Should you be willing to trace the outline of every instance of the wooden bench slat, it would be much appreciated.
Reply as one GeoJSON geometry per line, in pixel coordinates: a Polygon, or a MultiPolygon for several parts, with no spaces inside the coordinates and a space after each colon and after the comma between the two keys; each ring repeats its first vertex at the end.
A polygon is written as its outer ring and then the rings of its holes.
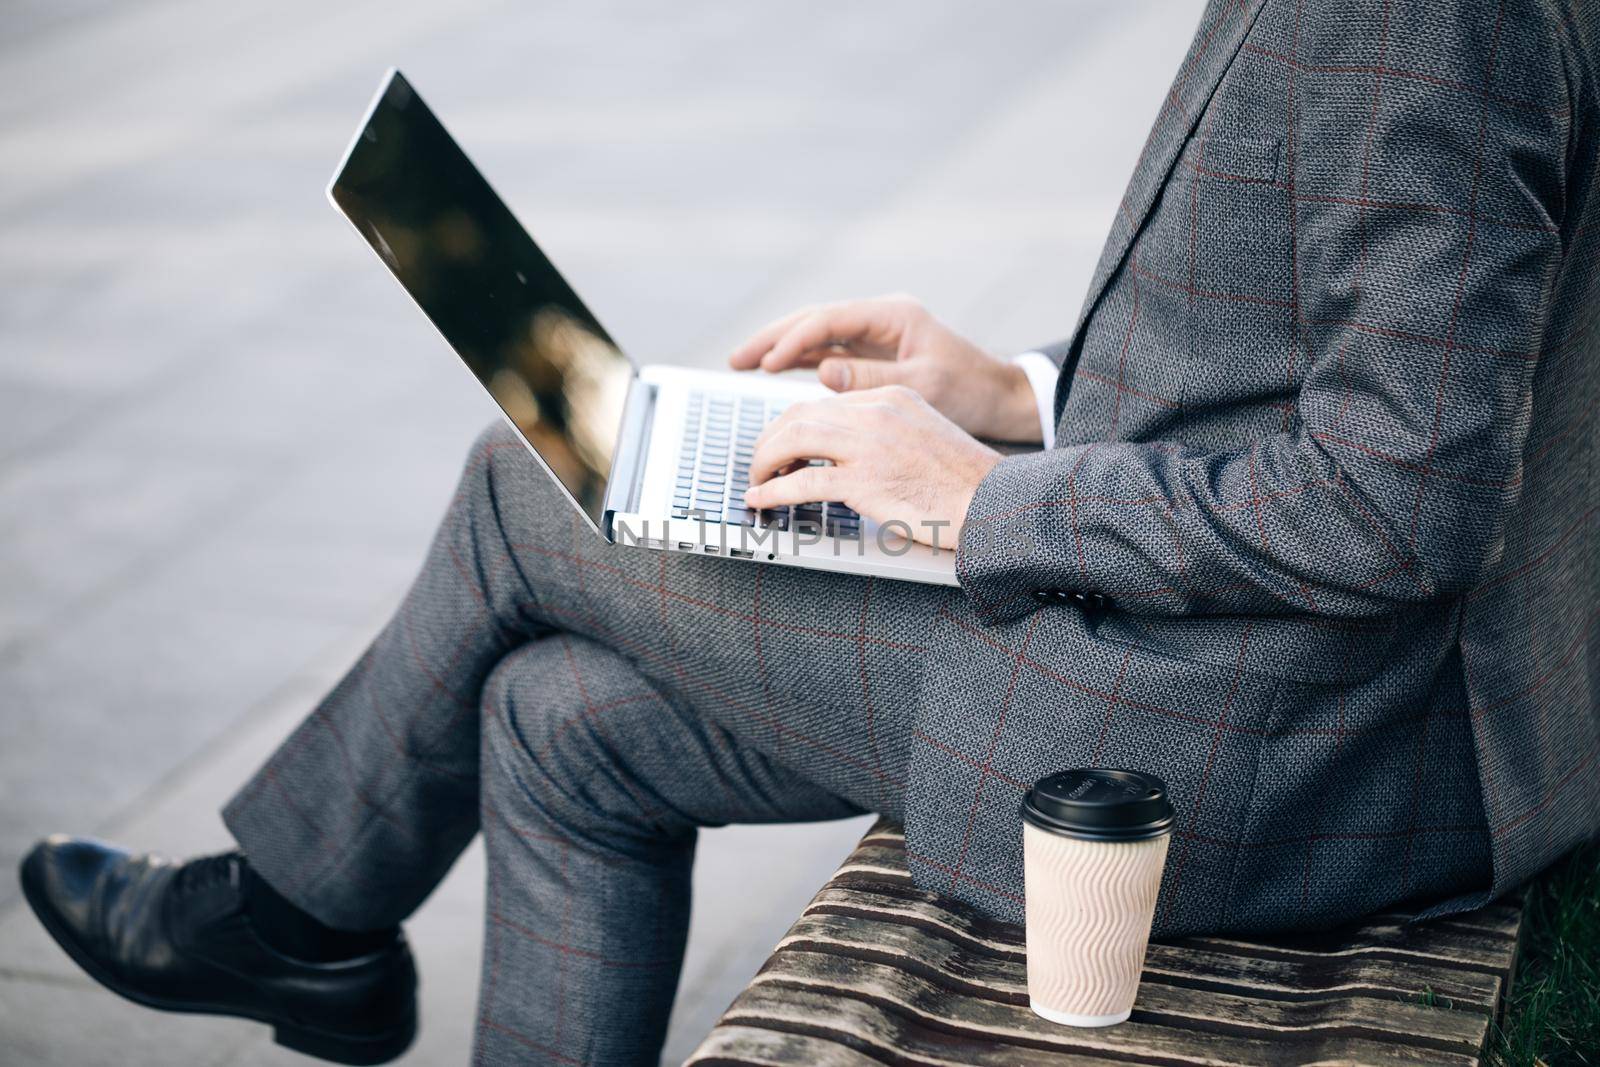
{"type": "MultiPolygon", "coordinates": [[[[1300,1001],[1346,995],[1371,995],[1392,999],[1412,998],[1418,989],[1430,989],[1436,997],[1448,997],[1456,1007],[1488,1014],[1498,996],[1498,977],[1414,965],[1397,968],[1380,961],[1336,960],[1326,967],[1222,955],[1153,944],[1147,956],[1145,981],[1179,978],[1170,984],[1284,1001],[1300,1001]]],[[[809,913],[799,919],[779,945],[779,951],[795,948],[839,949],[883,956],[905,966],[945,974],[951,982],[971,987],[977,994],[1021,1004],[1026,1000],[1025,962],[990,955],[898,917],[809,913]]]]}
{"type": "Polygon", "coordinates": [[[830,882],[819,891],[802,914],[828,913],[843,914],[863,913],[896,917],[942,931],[945,935],[995,955],[1021,961],[1025,959],[1025,943],[1018,928],[996,936],[997,932],[980,924],[964,911],[949,907],[916,890],[910,893],[886,892],[884,887],[864,887],[850,883],[830,882]]]}
{"type": "Polygon", "coordinates": [[[1122,1025],[1097,1030],[1062,1027],[1034,1016],[1028,1009],[950,992],[893,966],[792,950],[776,957],[727,1011],[729,1021],[790,1020],[789,1024],[833,1031],[848,1041],[907,1052],[914,1061],[916,1049],[967,1046],[969,1059],[982,1049],[1001,1050],[1005,1055],[970,1062],[1017,1062],[1021,1050],[1068,1054],[1114,1061],[1179,1065],[1233,1064],[1272,1067],[1285,1063],[1346,1059],[1368,1065],[1471,1063],[1471,1053],[1374,1039],[1351,1028],[1243,1034],[1209,1028],[1198,1042],[1193,1029],[1135,1017],[1122,1025]]]}
{"type": "Polygon", "coordinates": [[[854,1067],[868,1062],[924,1067],[1152,1063],[1178,1067],[1206,1064],[1476,1064],[1514,962],[1524,912],[1518,899],[1439,921],[1415,923],[1411,914],[1395,909],[1339,931],[1255,939],[1236,936],[1199,937],[1150,946],[1136,1006],[1130,1022],[1102,1030],[1065,1028],[1036,1017],[1027,1007],[1025,941],[1022,928],[983,917],[912,882],[899,829],[880,820],[815,897],[690,1062],[705,1067],[728,1065],[854,1067]]]}
{"type": "MultiPolygon", "coordinates": [[[[1475,968],[1459,969],[1450,961],[1424,955],[1392,961],[1385,953],[1333,955],[1301,955],[1285,958],[1269,953],[1231,950],[1227,944],[1214,951],[1196,938],[1177,945],[1153,944],[1146,956],[1146,977],[1172,976],[1182,984],[1241,984],[1265,996],[1289,1000],[1345,990],[1403,997],[1428,989],[1457,1007],[1492,1013],[1501,993],[1501,978],[1475,968]]],[[[1003,942],[976,931],[968,917],[945,907],[831,883],[820,890],[790,933],[790,937],[807,928],[806,921],[829,915],[912,925],[965,949],[1014,963],[1020,977],[1026,967],[1026,954],[1018,942],[1003,942]]]]}
{"type": "MultiPolygon", "coordinates": [[[[1098,1055],[1002,1044],[927,1028],[867,1001],[775,984],[753,986],[729,1008],[728,1020],[748,1032],[762,1026],[786,1033],[799,1031],[818,1043],[827,1042],[866,1056],[873,1064],[906,1064],[921,1067],[1098,1067],[1117,1062],[1098,1055]]],[[[698,1051],[689,1064],[702,1064],[698,1051]]],[[[812,1062],[792,1059],[788,1064],[812,1062]]]]}
{"type": "MultiPolygon", "coordinates": [[[[1467,1053],[1482,1046],[1491,1016],[1473,1011],[1443,1011],[1400,998],[1384,989],[1372,996],[1346,990],[1316,998],[1261,998],[1256,987],[1206,989],[1148,981],[1141,985],[1133,1016],[1153,1019],[1157,1016],[1192,1027],[1273,1033],[1307,1030],[1347,1029],[1368,1033],[1388,1032],[1392,1038],[1467,1053]]],[[[1027,1009],[1027,975],[1023,968],[967,953],[914,928],[829,916],[825,921],[800,921],[780,945],[774,961],[800,950],[872,961],[921,977],[932,986],[1017,1008],[1027,1009]]]]}
{"type": "MultiPolygon", "coordinates": [[[[1477,912],[1416,924],[1408,912],[1385,912],[1356,925],[1324,933],[1277,936],[1267,941],[1241,941],[1232,937],[1207,937],[1203,940],[1216,947],[1223,944],[1242,944],[1255,953],[1265,948],[1286,954],[1310,952],[1325,955],[1336,952],[1428,956],[1447,965],[1471,966],[1495,974],[1503,973],[1520,929],[1520,906],[1501,904],[1477,912]]],[[[904,849],[893,848],[894,835],[874,833],[865,839],[873,845],[858,845],[829,882],[830,886],[853,886],[869,893],[902,891],[932,907],[942,907],[937,896],[914,887],[904,860],[904,849]]]]}
{"type": "Polygon", "coordinates": [[[1385,960],[1354,960],[1332,967],[1284,965],[1283,961],[1201,952],[1152,944],[1145,961],[1145,979],[1171,985],[1249,993],[1262,998],[1288,1001],[1359,995],[1419,1001],[1429,993],[1452,1008],[1492,1016],[1500,995],[1502,981],[1495,976],[1414,965],[1402,969],[1385,960]]]}
{"type": "MultiPolygon", "coordinates": [[[[1197,940],[1173,945],[1152,944],[1146,963],[1147,979],[1168,976],[1181,985],[1239,982],[1267,996],[1288,999],[1343,990],[1404,996],[1426,990],[1458,1007],[1493,1013],[1502,993],[1502,980],[1478,967],[1462,967],[1451,956],[1398,955],[1382,949],[1337,954],[1279,953],[1250,942],[1202,942],[1197,940]]],[[[1023,963],[1025,958],[1021,945],[1002,943],[973,932],[958,914],[940,907],[902,900],[854,887],[829,886],[820,892],[804,914],[809,917],[846,916],[904,922],[981,952],[1023,963]]],[[[1499,970],[1509,969],[1508,955],[1499,970]]]]}
{"type": "Polygon", "coordinates": [[[1418,1003],[1360,995],[1305,1001],[1282,1001],[1151,983],[1141,988],[1133,1017],[1193,1031],[1233,1029],[1239,1032],[1258,1031],[1265,1035],[1357,1035],[1381,1042],[1436,1049],[1470,1057],[1481,1049],[1490,1025],[1490,1017],[1479,1013],[1443,1011],[1418,1003]]]}
{"type": "Polygon", "coordinates": [[[718,1025],[685,1063],[685,1067],[790,1067],[798,1063],[818,1067],[882,1067],[882,1061],[830,1040],[759,1026],[747,1026],[724,1021],[718,1025]]]}
{"type": "MultiPolygon", "coordinates": [[[[1350,954],[1399,956],[1409,955],[1443,964],[1469,967],[1493,974],[1503,974],[1513,951],[1519,927],[1520,907],[1503,905],[1491,907],[1487,918],[1481,913],[1416,924],[1406,912],[1389,912],[1335,932],[1278,936],[1266,941],[1219,938],[1188,939],[1187,943],[1204,944],[1209,948],[1241,947],[1254,954],[1270,951],[1284,956],[1350,954]]],[[[883,891],[886,882],[906,888],[929,907],[941,908],[936,897],[914,887],[904,863],[903,851],[889,845],[896,838],[886,833],[872,833],[847,859],[829,885],[853,886],[866,891],[883,891]]]]}
{"type": "Polygon", "coordinates": [[[1260,940],[1225,937],[1188,938],[1175,943],[1177,947],[1190,947],[1280,959],[1345,959],[1357,957],[1381,958],[1398,961],[1413,960],[1434,965],[1479,971],[1491,975],[1503,972],[1512,954],[1514,942],[1473,932],[1419,925],[1404,926],[1368,925],[1338,937],[1318,940],[1276,937],[1260,940]]]}
{"type": "MultiPolygon", "coordinates": [[[[1456,929],[1472,930],[1513,941],[1517,939],[1521,931],[1523,910],[1519,899],[1516,903],[1495,902],[1468,913],[1459,913],[1425,921],[1427,925],[1456,929]]],[[[1413,914],[1401,912],[1382,912],[1369,917],[1369,922],[1402,923],[1415,919],[1413,914]]]]}
{"type": "Polygon", "coordinates": [[[842,876],[861,875],[873,880],[882,879],[908,885],[912,884],[911,877],[902,860],[895,862],[893,858],[869,854],[865,855],[857,854],[851,856],[836,874],[842,876]]]}

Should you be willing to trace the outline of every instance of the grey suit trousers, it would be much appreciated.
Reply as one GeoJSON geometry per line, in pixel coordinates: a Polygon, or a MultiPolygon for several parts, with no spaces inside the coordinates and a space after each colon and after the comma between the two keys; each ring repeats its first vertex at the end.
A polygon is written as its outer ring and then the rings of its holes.
{"type": "Polygon", "coordinates": [[[947,590],[605,545],[583,524],[509,431],[497,426],[481,437],[415,586],[366,654],[224,810],[226,824],[268,882],[313,915],[339,928],[376,928],[401,921],[422,902],[480,828],[487,844],[489,886],[475,1061],[483,1063],[655,1063],[675,991],[689,916],[689,881],[697,826],[826,819],[872,811],[900,817],[927,628],[947,590]]]}

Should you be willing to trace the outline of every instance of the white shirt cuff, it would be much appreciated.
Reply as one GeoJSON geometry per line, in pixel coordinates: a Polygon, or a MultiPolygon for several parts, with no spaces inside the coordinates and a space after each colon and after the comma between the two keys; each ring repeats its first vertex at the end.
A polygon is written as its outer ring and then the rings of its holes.
{"type": "Polygon", "coordinates": [[[1054,399],[1059,373],[1057,366],[1045,355],[1035,350],[1014,357],[1013,362],[1023,370],[1035,395],[1040,424],[1043,449],[1052,449],[1055,440],[1054,399]]]}

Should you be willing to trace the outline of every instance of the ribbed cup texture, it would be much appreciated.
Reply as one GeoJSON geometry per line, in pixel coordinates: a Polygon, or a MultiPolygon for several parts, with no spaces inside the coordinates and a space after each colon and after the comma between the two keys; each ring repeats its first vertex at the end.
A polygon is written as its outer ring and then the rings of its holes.
{"type": "Polygon", "coordinates": [[[1024,822],[1026,940],[1029,995],[1035,1005],[1063,1013],[1094,1016],[1115,1015],[1130,1010],[1135,999],[1170,837],[1129,842],[1089,841],[1052,834],[1024,822]]]}

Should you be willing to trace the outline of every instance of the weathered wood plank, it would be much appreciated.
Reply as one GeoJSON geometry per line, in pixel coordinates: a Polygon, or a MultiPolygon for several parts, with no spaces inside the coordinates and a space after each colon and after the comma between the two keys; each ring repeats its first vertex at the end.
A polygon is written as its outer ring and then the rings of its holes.
{"type": "Polygon", "coordinates": [[[897,849],[903,852],[905,848],[905,835],[903,830],[897,825],[880,818],[867,832],[858,843],[858,847],[863,845],[874,844],[897,849]]]}
{"type": "MultiPolygon", "coordinates": [[[[1506,961],[1509,945],[1497,942],[1514,942],[1522,924],[1522,909],[1512,902],[1499,902],[1471,912],[1416,924],[1410,912],[1386,912],[1366,918],[1361,924],[1322,933],[1286,934],[1265,940],[1282,946],[1286,953],[1296,950],[1381,949],[1429,954],[1435,945],[1448,945],[1448,952],[1439,952],[1452,960],[1497,971],[1506,961]]],[[[830,881],[830,885],[857,885],[861,888],[877,888],[883,881],[910,886],[910,874],[904,859],[904,836],[880,827],[881,823],[869,832],[830,881]]],[[[939,898],[914,887],[913,892],[936,902],[939,898]]]]}
{"type": "Polygon", "coordinates": [[[1128,1062],[1178,1064],[1231,1064],[1275,1067],[1286,1062],[1316,1062],[1343,1057],[1371,1065],[1470,1062],[1470,1053],[1380,1041],[1349,1028],[1241,1034],[1214,1023],[1204,1032],[1134,1016],[1128,1023],[1100,1030],[1062,1027],[1037,1017],[1026,1008],[965,995],[934,984],[895,966],[799,950],[778,954],[729,1009],[726,1019],[745,1022],[774,1017],[789,1003],[798,1018],[874,1047],[913,1050],[929,1043],[1009,1050],[1014,1061],[1017,1049],[1044,1050],[1128,1062]],[[874,1028],[862,1030],[843,1023],[861,1019],[860,1003],[876,1006],[874,1028]],[[820,999],[801,1000],[801,992],[820,999]]]}
{"type": "Polygon", "coordinates": [[[1205,937],[1184,939],[1175,943],[1175,947],[1193,947],[1216,951],[1233,951],[1288,960],[1351,958],[1362,957],[1419,962],[1481,971],[1487,974],[1502,974],[1511,957],[1515,942],[1473,931],[1418,924],[1397,925],[1367,924],[1353,930],[1324,936],[1275,935],[1258,939],[1231,937],[1205,937]]]}
{"type": "MultiPolygon", "coordinates": [[[[1254,1030],[1268,1036],[1295,1031],[1339,1028],[1375,1036],[1386,1033],[1393,1038],[1468,1053],[1481,1046],[1489,1024],[1488,1013],[1440,1010],[1423,1004],[1401,990],[1364,990],[1351,983],[1331,995],[1289,998],[1260,996],[1260,986],[1235,985],[1230,988],[1200,988],[1145,980],[1134,1011],[1152,1019],[1157,1012],[1170,1022],[1204,1029],[1227,1027],[1242,1033],[1254,1030]]],[[[789,958],[791,950],[840,955],[884,964],[918,976],[941,988],[1027,1010],[1027,985],[1024,965],[975,953],[915,927],[842,916],[802,917],[780,945],[773,961],[789,958]]]]}
{"type": "Polygon", "coordinates": [[[1274,1000],[1300,1000],[1359,995],[1400,1000],[1420,1000],[1430,993],[1453,1008],[1491,1017],[1502,981],[1496,976],[1412,964],[1404,970],[1385,960],[1317,961],[1296,965],[1277,960],[1151,945],[1147,953],[1143,980],[1200,989],[1212,988],[1274,1000]]]}
{"type": "MultiPolygon", "coordinates": [[[[1521,897],[1517,896],[1510,900],[1493,902],[1473,911],[1427,920],[1427,925],[1476,930],[1482,933],[1495,935],[1507,940],[1515,940],[1521,931],[1523,910],[1521,897]]],[[[1402,923],[1414,920],[1414,914],[1400,911],[1388,911],[1370,916],[1371,922],[1402,923]]]]}
{"type": "MultiPolygon", "coordinates": [[[[1336,931],[1294,935],[1288,934],[1259,939],[1208,938],[1179,942],[1201,944],[1212,950],[1245,944],[1254,955],[1269,951],[1282,956],[1352,954],[1389,958],[1411,956],[1442,964],[1475,968],[1491,974],[1503,974],[1512,955],[1521,912],[1515,905],[1499,904],[1469,915],[1416,924],[1406,912],[1391,912],[1369,918],[1366,922],[1336,931]]],[[[894,842],[904,840],[876,827],[840,868],[830,885],[852,886],[869,891],[884,889],[886,883],[902,886],[935,908],[938,897],[912,887],[902,848],[894,848],[894,842]]]]}
{"type": "Polygon", "coordinates": [[[876,875],[897,880],[909,880],[909,873],[904,848],[894,848],[891,842],[881,837],[858,845],[841,867],[839,873],[843,874],[858,868],[876,875]]]}
{"type": "Polygon", "coordinates": [[[1142,987],[1134,1009],[1136,1018],[1196,1032],[1232,1029],[1294,1039],[1305,1037],[1323,1041],[1330,1035],[1360,1036],[1384,1044],[1397,1044],[1436,1049],[1470,1057],[1481,1050],[1490,1026],[1490,1016],[1471,1012],[1444,1011],[1417,1001],[1402,1001],[1358,995],[1308,1001],[1283,1002],[1240,995],[1150,983],[1142,987]]]}
{"type": "Polygon", "coordinates": [[[855,911],[896,914],[924,925],[937,926],[956,938],[995,954],[1025,960],[1025,943],[1021,927],[1000,923],[975,916],[970,911],[919,890],[908,890],[880,885],[865,886],[849,881],[833,880],[820,890],[802,914],[823,913],[849,914],[855,911]]]}
{"type": "Polygon", "coordinates": [[[1476,1064],[1515,959],[1522,923],[1520,899],[1498,903],[1470,914],[1419,924],[1403,911],[1391,911],[1339,931],[1258,938],[1206,937],[1150,946],[1138,1000],[1129,1023],[1103,1030],[1072,1029],[1045,1022],[1027,1009],[1025,940],[1021,928],[985,918],[912,884],[899,828],[880,820],[819,892],[690,1063],[702,1066],[744,1064],[849,1067],[876,1062],[930,1067],[1150,1063],[1179,1067],[1194,1064],[1476,1064]]]}
{"type": "MultiPolygon", "coordinates": [[[[1529,928],[1525,922],[1518,925],[1516,936],[1512,944],[1511,956],[1503,982],[1499,1000],[1492,1014],[1497,1019],[1507,1000],[1511,995],[1518,970],[1518,966],[1525,948],[1529,928]]],[[[1532,886],[1525,886],[1516,896],[1516,902],[1519,907],[1525,909],[1532,886]]]]}
{"type": "MultiPolygon", "coordinates": [[[[818,1043],[826,1042],[867,1057],[871,1062],[938,1067],[1102,1067],[1107,1061],[1101,1056],[998,1043],[922,1026],[869,1002],[818,991],[759,984],[746,991],[729,1010],[728,1020],[738,1019],[740,1029],[770,1028],[785,1034],[797,1029],[818,1043]]],[[[699,1051],[688,1063],[702,1064],[699,1051]]],[[[790,1065],[813,1061],[789,1060],[790,1065]]]]}
{"type": "MultiPolygon", "coordinates": [[[[1241,942],[1214,948],[1190,942],[1179,945],[1152,944],[1147,954],[1145,980],[1198,987],[1215,987],[1282,1000],[1349,993],[1410,999],[1427,990],[1459,1009],[1469,1008],[1492,1014],[1501,994],[1501,979],[1473,968],[1464,970],[1423,958],[1393,960],[1377,952],[1372,959],[1363,954],[1283,957],[1254,951],[1255,945],[1241,942]]],[[[977,930],[969,917],[949,908],[891,897],[852,886],[829,885],[819,892],[790,933],[790,938],[836,921],[847,927],[847,919],[896,922],[922,929],[941,939],[1014,966],[1016,981],[1022,981],[1026,953],[1016,940],[1002,941],[977,930]]]]}
{"type": "MultiPolygon", "coordinates": [[[[772,985],[756,985],[739,997],[724,1018],[746,1032],[764,1029],[804,1037],[813,1043],[807,1050],[818,1059],[779,1060],[784,1064],[833,1063],[823,1049],[827,1046],[861,1057],[861,1062],[917,1065],[921,1067],[1104,1067],[1105,1058],[1053,1049],[1016,1046],[925,1027],[869,1002],[818,991],[772,985]]],[[[704,1045],[687,1063],[703,1065],[704,1045]]]]}
{"type": "Polygon", "coordinates": [[[815,1067],[881,1067],[882,1061],[831,1040],[773,1029],[766,1025],[740,1025],[726,1020],[720,1023],[685,1062],[685,1067],[791,1067],[799,1063],[815,1067]]]}

